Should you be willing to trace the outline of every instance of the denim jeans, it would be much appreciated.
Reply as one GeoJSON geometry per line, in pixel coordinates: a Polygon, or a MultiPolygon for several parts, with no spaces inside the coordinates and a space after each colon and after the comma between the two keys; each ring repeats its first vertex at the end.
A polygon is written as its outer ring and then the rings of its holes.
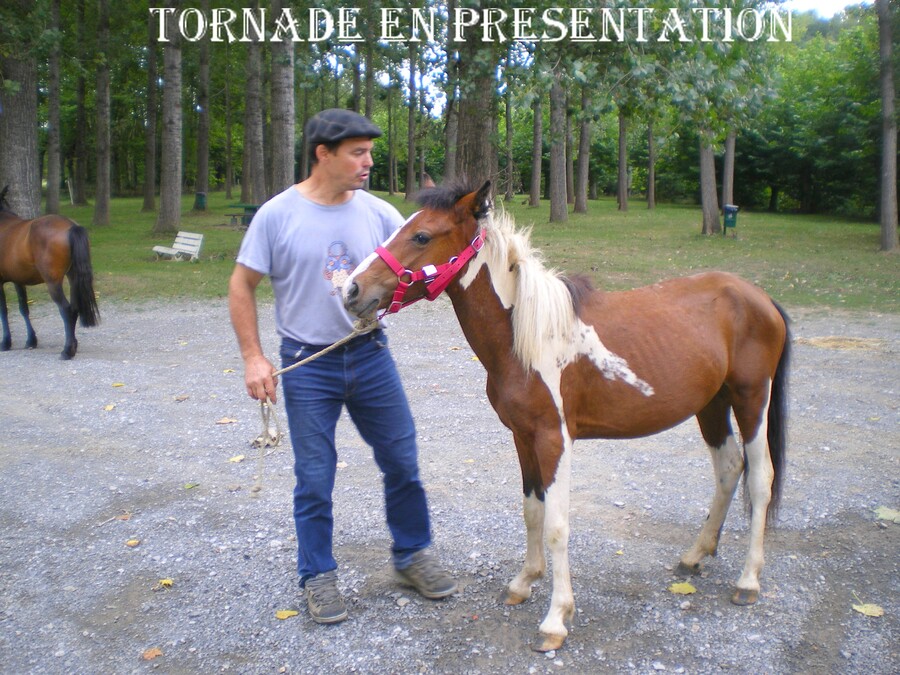
{"type": "MultiPolygon", "coordinates": [[[[302,584],[311,577],[337,568],[333,553],[333,519],[332,496],[335,480],[337,457],[335,442],[336,425],[344,404],[364,441],[372,447],[375,460],[383,475],[387,524],[393,540],[392,553],[395,566],[404,567],[414,553],[429,546],[431,537],[425,492],[419,477],[414,423],[395,363],[388,349],[386,336],[380,330],[359,337],[339,348],[282,376],[283,393],[295,459],[294,517],[298,543],[298,571],[302,584]]],[[[307,357],[320,349],[283,338],[281,350],[283,367],[307,357]]]]}

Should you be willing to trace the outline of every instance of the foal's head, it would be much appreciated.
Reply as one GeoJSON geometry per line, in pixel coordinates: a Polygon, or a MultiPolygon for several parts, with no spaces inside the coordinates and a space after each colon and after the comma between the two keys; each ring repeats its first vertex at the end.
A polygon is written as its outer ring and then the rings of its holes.
{"type": "Polygon", "coordinates": [[[392,295],[402,281],[410,284],[402,300],[406,303],[425,297],[429,286],[420,277],[454,259],[470,245],[480,229],[480,222],[491,210],[490,181],[486,183],[478,189],[461,183],[425,189],[419,193],[417,200],[423,208],[416,213],[381,246],[388,252],[387,256],[374,253],[360,264],[344,285],[344,299],[347,310],[358,316],[370,316],[378,310],[390,307],[392,295]],[[400,271],[392,270],[386,260],[392,257],[400,265],[400,271]]]}

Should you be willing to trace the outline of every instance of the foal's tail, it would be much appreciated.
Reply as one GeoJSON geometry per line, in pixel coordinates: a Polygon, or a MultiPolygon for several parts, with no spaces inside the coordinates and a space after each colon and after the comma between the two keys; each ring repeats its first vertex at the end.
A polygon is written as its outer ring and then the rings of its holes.
{"type": "Polygon", "coordinates": [[[80,315],[80,322],[83,327],[90,327],[99,324],[99,312],[93,287],[93,277],[88,236],[85,228],[77,224],[73,224],[69,231],[69,242],[71,254],[71,265],[68,275],[70,283],[70,292],[72,309],[80,315]]]}
{"type": "Polygon", "coordinates": [[[768,514],[772,518],[776,514],[780,501],[785,468],[787,425],[787,404],[788,376],[791,354],[791,343],[790,320],[787,314],[782,307],[774,303],[785,324],[785,340],[772,383],[768,413],[768,428],[767,437],[770,455],[774,473],[774,478],[772,488],[772,497],[769,505],[768,514]]]}

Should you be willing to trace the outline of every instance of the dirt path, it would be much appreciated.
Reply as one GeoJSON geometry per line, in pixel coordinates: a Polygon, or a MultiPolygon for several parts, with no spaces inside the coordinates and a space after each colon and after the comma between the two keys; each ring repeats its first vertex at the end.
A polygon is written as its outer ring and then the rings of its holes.
{"type": "MultiPolygon", "coordinates": [[[[754,608],[736,608],[727,600],[746,551],[747,523],[739,507],[729,515],[719,557],[709,563],[690,598],[668,593],[672,567],[696,534],[708,507],[713,472],[693,421],[657,437],[630,442],[578,442],[574,458],[570,554],[577,611],[565,649],[543,656],[527,649],[549,602],[549,581],[540,582],[530,603],[509,610],[495,600],[521,563],[525,546],[518,469],[509,433],[499,424],[485,397],[483,367],[474,360],[444,299],[398,314],[388,333],[414,409],[438,552],[460,579],[460,594],[437,604],[410,595],[391,581],[379,477],[368,450],[345,419],[339,428],[340,470],[336,492],[337,552],[352,619],[335,627],[316,627],[304,614],[278,621],[276,610],[303,608],[296,586],[290,495],[292,480],[290,443],[266,459],[259,497],[250,496],[260,467],[247,441],[259,432],[259,415],[243,391],[241,367],[223,304],[104,306],[101,327],[80,333],[80,353],[72,363],[58,361],[63,331],[53,307],[33,310],[41,347],[22,351],[22,323],[13,317],[15,349],[0,355],[0,467],[3,471],[0,528],[0,671],[12,673],[168,672],[556,673],[637,672],[899,672],[900,525],[876,520],[876,507],[900,508],[900,316],[794,313],[796,344],[792,386],[788,475],[779,527],[768,535],[762,599],[754,608]],[[859,601],[883,606],[886,616],[871,619],[852,610],[859,601]],[[822,342],[828,336],[865,339],[861,342],[822,342]],[[150,662],[141,658],[148,648],[162,653],[150,662]]],[[[276,354],[270,310],[263,308],[268,353],[276,354]]]]}

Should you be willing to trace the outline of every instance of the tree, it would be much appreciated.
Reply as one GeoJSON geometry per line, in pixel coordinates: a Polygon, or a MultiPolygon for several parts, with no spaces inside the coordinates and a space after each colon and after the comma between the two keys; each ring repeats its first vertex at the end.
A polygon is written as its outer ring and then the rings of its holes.
{"type": "Polygon", "coordinates": [[[55,33],[53,45],[50,54],[49,61],[48,122],[47,173],[46,213],[58,213],[60,208],[61,154],[60,125],[60,64],[61,40],[60,25],[60,0],[51,0],[51,30],[55,33]]]}
{"type": "Polygon", "coordinates": [[[158,104],[158,68],[157,27],[153,17],[148,14],[147,21],[148,32],[147,53],[147,80],[146,95],[147,99],[146,118],[144,132],[144,154],[143,211],[148,212],[155,210],[157,143],[158,104]]]}
{"type": "Polygon", "coordinates": [[[248,53],[245,69],[246,73],[243,146],[244,156],[241,187],[241,201],[247,203],[261,204],[266,198],[263,121],[261,85],[262,73],[262,48],[259,42],[250,42],[247,47],[248,53]]]}
{"type": "Polygon", "coordinates": [[[550,222],[566,222],[568,217],[566,185],[566,139],[565,135],[566,99],[561,65],[557,64],[553,71],[553,79],[550,91],[550,171],[548,179],[550,186],[550,222]]]}
{"type": "Polygon", "coordinates": [[[415,166],[416,112],[417,108],[416,85],[417,51],[415,42],[411,40],[408,44],[408,103],[407,140],[407,161],[405,183],[405,199],[408,201],[412,200],[416,191],[415,184],[415,166]]]}
{"type": "MultiPolygon", "coordinates": [[[[162,141],[161,152],[160,205],[154,229],[155,234],[169,233],[177,231],[180,224],[182,184],[182,109],[181,44],[175,21],[169,17],[169,42],[165,43],[163,50],[164,72],[162,111],[162,141]]],[[[178,0],[166,4],[170,7],[178,7],[178,0]]]]}
{"type": "Polygon", "coordinates": [[[459,86],[458,137],[456,166],[456,174],[465,176],[475,183],[481,183],[495,178],[498,161],[495,141],[493,134],[496,110],[496,86],[494,74],[498,61],[494,43],[481,41],[476,38],[481,27],[476,25],[466,33],[469,39],[460,44],[457,71],[459,86]]]}
{"type": "Polygon", "coordinates": [[[895,251],[900,245],[898,241],[897,157],[897,129],[895,111],[895,96],[892,61],[892,36],[891,11],[888,0],[876,0],[878,19],[880,51],[880,71],[882,114],[882,150],[880,220],[881,228],[881,251],[895,251]]]}
{"type": "Polygon", "coordinates": [[[590,116],[591,102],[587,85],[583,84],[581,88],[581,102],[578,158],[576,168],[574,213],[587,213],[587,199],[589,175],[591,136],[591,121],[590,116]]]}
{"type": "Polygon", "coordinates": [[[111,193],[110,170],[111,172],[110,122],[109,7],[109,0],[98,0],[98,11],[97,31],[98,39],[96,75],[96,160],[97,164],[93,224],[97,226],[109,225],[109,213],[111,193]]]}
{"type": "MultiPolygon", "coordinates": [[[[272,44],[271,106],[273,183],[271,187],[271,193],[276,195],[294,183],[294,145],[295,141],[294,126],[295,113],[294,92],[294,44],[288,41],[272,44]]],[[[272,10],[276,15],[281,13],[282,0],[274,0],[272,10]]]]}
{"type": "MultiPolygon", "coordinates": [[[[206,210],[206,200],[199,195],[206,195],[209,189],[210,105],[210,52],[208,40],[202,40],[199,45],[199,69],[197,79],[197,104],[196,109],[198,118],[196,152],[196,169],[194,210],[206,210]]],[[[209,0],[203,0],[200,7],[205,14],[209,12],[209,0]]]]}
{"type": "Polygon", "coordinates": [[[78,71],[76,87],[76,121],[74,151],[75,156],[74,161],[73,192],[75,205],[87,205],[87,180],[88,130],[86,104],[85,62],[87,61],[88,45],[84,0],[76,0],[76,33],[78,48],[78,71]]]}
{"type": "Polygon", "coordinates": [[[541,95],[537,94],[534,98],[532,105],[533,124],[532,127],[532,171],[530,189],[529,206],[536,207],[540,206],[541,183],[541,171],[543,156],[542,119],[541,95]]]}

